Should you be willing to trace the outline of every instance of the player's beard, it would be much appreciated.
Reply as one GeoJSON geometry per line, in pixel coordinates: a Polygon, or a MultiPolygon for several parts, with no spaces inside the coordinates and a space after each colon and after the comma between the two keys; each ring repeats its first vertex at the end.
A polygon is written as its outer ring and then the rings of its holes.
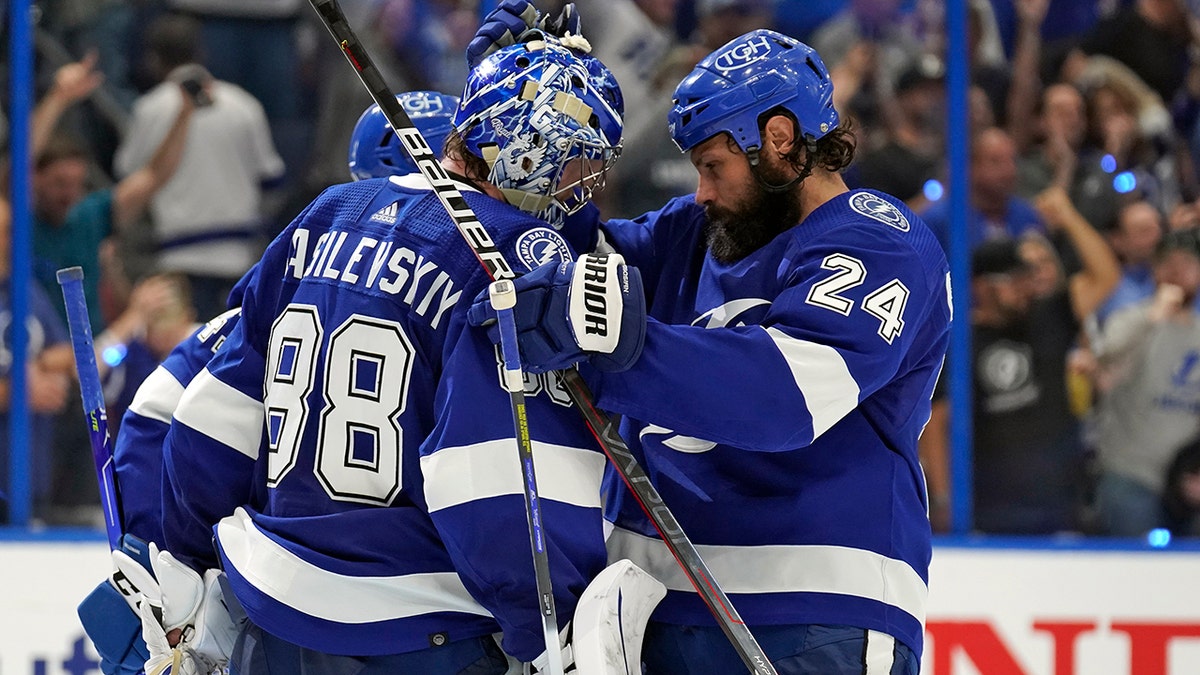
{"type": "MultiPolygon", "coordinates": [[[[800,218],[800,182],[781,192],[769,192],[751,175],[742,197],[732,207],[706,206],[707,225],[705,233],[710,254],[719,262],[730,263],[740,261],[764,246],[781,233],[796,225],[800,218]]],[[[794,173],[761,164],[758,171],[762,180],[773,185],[785,184],[794,177],[794,173]]]]}

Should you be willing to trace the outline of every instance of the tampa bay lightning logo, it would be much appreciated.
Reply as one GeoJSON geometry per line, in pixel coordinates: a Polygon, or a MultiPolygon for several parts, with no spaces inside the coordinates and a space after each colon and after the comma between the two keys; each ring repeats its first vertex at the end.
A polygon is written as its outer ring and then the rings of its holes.
{"type": "Polygon", "coordinates": [[[867,192],[857,192],[850,197],[850,204],[853,210],[867,217],[881,222],[904,232],[910,231],[910,224],[906,217],[894,205],[879,197],[867,192]]]}
{"type": "Polygon", "coordinates": [[[698,454],[706,452],[716,447],[717,443],[692,437],[679,435],[674,430],[648,423],[639,433],[639,438],[645,444],[647,437],[662,435],[661,444],[675,451],[692,454],[698,454]]]}
{"type": "Polygon", "coordinates": [[[518,258],[530,270],[547,263],[562,262],[572,258],[570,249],[561,235],[549,228],[536,228],[526,232],[519,237],[516,243],[516,250],[518,258]]]}
{"type": "Polygon", "coordinates": [[[765,316],[767,310],[771,304],[768,300],[756,298],[745,298],[729,301],[704,313],[692,321],[692,325],[707,328],[713,328],[734,327],[759,324],[765,316]]]}
{"type": "Polygon", "coordinates": [[[760,36],[732,46],[726,51],[717,56],[713,63],[713,67],[723,75],[733,70],[739,69],[767,58],[771,52],[771,44],[767,37],[760,36]]]}

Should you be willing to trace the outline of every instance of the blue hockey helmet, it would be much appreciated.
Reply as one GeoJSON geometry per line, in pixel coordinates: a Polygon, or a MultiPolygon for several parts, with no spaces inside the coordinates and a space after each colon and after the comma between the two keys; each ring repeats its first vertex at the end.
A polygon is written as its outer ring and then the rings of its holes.
{"type": "Polygon", "coordinates": [[[489,167],[488,181],[501,190],[508,202],[557,226],[564,216],[580,210],[602,186],[607,172],[620,153],[623,124],[623,99],[613,74],[595,58],[568,48],[551,36],[512,45],[489,55],[471,71],[454,122],[469,151],[483,159],[489,167]],[[575,159],[582,159],[581,174],[564,175],[564,169],[575,159]]]}
{"type": "Polygon", "coordinates": [[[668,115],[670,133],[677,146],[685,152],[721,132],[728,132],[743,152],[754,158],[761,145],[758,119],[764,113],[781,105],[794,115],[806,143],[816,142],[839,125],[839,117],[832,103],[833,86],[824,63],[813,49],[800,41],[771,30],[759,29],[735,38],[703,59],[677,87],[674,94],[674,104],[668,115]]]}
{"type": "MultiPolygon", "coordinates": [[[[349,171],[355,180],[418,172],[417,167],[407,153],[377,104],[373,104],[362,113],[352,133],[348,154],[349,171]]],[[[458,98],[433,91],[415,91],[398,94],[396,98],[435,153],[439,153],[445,139],[453,127],[453,114],[458,105],[458,98]]]]}

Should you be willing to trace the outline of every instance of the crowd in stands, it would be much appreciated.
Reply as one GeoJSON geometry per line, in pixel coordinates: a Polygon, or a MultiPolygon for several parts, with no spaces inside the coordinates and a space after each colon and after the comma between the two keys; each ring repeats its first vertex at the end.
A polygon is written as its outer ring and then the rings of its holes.
{"type": "MultiPolygon", "coordinates": [[[[754,27],[775,28],[816,47],[834,79],[836,104],[858,131],[858,157],[845,176],[851,187],[882,190],[906,200],[947,244],[953,228],[965,228],[972,254],[971,301],[973,397],[973,529],[994,534],[1084,533],[1135,537],[1160,527],[1181,535],[1200,534],[1200,46],[1200,15],[1187,0],[969,0],[970,195],[967,222],[952,221],[946,198],[945,4],[939,0],[576,0],[586,38],[620,81],[626,107],[624,150],[598,203],[605,215],[631,217],[695,189],[695,170],[670,140],[665,121],[674,86],[706,53],[754,27]]],[[[97,494],[70,373],[54,269],[81,264],[115,411],[175,337],[222,309],[231,284],[256,261],[265,243],[326,185],[347,180],[346,149],[354,122],[370,100],[304,0],[57,0],[37,3],[37,105],[33,119],[34,289],[28,397],[35,417],[36,515],[47,522],[72,522],[76,507],[91,507],[97,494]]],[[[477,3],[463,0],[342,0],[341,5],[393,90],[461,91],[466,74],[463,52],[479,21],[477,3]]],[[[949,397],[943,380],[922,444],[935,531],[950,530],[949,397]]],[[[0,280],[8,277],[8,208],[0,200],[0,280]]],[[[0,405],[6,407],[11,354],[0,348],[0,405]]],[[[7,281],[0,283],[0,305],[9,308],[7,281]]]]}

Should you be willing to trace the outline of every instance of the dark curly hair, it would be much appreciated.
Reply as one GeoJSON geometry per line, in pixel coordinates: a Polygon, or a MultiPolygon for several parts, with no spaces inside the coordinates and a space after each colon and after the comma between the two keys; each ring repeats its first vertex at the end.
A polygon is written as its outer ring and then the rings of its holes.
{"type": "Polygon", "coordinates": [[[841,122],[839,126],[817,141],[814,156],[814,165],[832,172],[840,172],[846,169],[853,161],[856,153],[857,143],[857,136],[853,128],[852,122],[848,118],[841,122]]]}

